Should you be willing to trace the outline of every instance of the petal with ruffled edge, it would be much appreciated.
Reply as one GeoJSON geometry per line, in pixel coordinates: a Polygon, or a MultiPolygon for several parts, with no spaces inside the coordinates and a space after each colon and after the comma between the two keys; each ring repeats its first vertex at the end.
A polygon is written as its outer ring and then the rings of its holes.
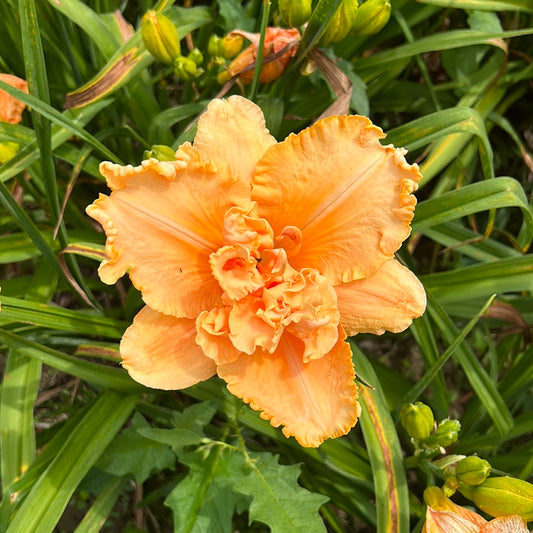
{"type": "Polygon", "coordinates": [[[390,260],[382,265],[380,269],[371,277],[336,286],[337,303],[341,316],[341,324],[348,335],[355,335],[359,333],[371,333],[380,335],[387,331],[397,333],[406,329],[411,323],[413,319],[422,315],[426,306],[426,296],[423,286],[412,272],[395,260],[390,260]]]}
{"type": "Polygon", "coordinates": [[[365,116],[334,116],[319,121],[309,128],[270,148],[258,163],[252,186],[252,199],[257,202],[256,214],[269,220],[277,238],[287,226],[295,226],[302,231],[301,248],[293,257],[288,253],[292,266],[297,269],[305,267],[315,268],[334,285],[366,277],[374,273],[385,261],[390,260],[409,234],[416,200],[412,194],[421,176],[416,165],[410,166],[404,159],[405,150],[382,146],[379,141],[384,135],[381,129],[373,125],[365,116]]]}
{"type": "Polygon", "coordinates": [[[517,515],[510,515],[512,516],[499,517],[492,520],[486,525],[482,526],[479,533],[530,533],[525,519],[517,515]]]}
{"type": "Polygon", "coordinates": [[[109,196],[102,195],[87,209],[87,213],[102,224],[107,236],[106,251],[109,259],[103,262],[98,272],[105,283],[112,284],[128,270],[132,282],[142,293],[144,301],[152,308],[165,314],[194,318],[203,310],[210,309],[219,303],[221,291],[211,272],[209,256],[223,244],[222,228],[225,211],[236,204],[249,205],[249,186],[231,175],[225,163],[203,164],[191,147],[182,147],[179,161],[167,162],[148,160],[138,167],[102,163],[100,168],[114,192],[109,196]]]}
{"type": "Polygon", "coordinates": [[[233,363],[216,367],[218,375],[226,381],[229,391],[249,403],[253,409],[262,411],[261,417],[271,421],[272,426],[284,425],[283,432],[287,437],[294,436],[303,447],[318,447],[326,438],[334,438],[348,433],[356,422],[360,412],[354,380],[354,373],[349,346],[343,341],[344,335],[340,328],[339,340],[332,350],[322,358],[303,363],[304,344],[301,340],[287,333],[283,335],[276,351],[272,355],[266,352],[258,351],[252,355],[243,355],[233,363]]]}
{"type": "Polygon", "coordinates": [[[173,390],[186,388],[209,378],[215,374],[216,365],[211,359],[205,356],[202,350],[195,342],[196,329],[194,320],[185,318],[177,318],[159,313],[145,306],[136,316],[132,324],[125,332],[120,345],[120,353],[123,360],[123,366],[134,380],[148,387],[167,390],[173,390]]]}
{"type": "Polygon", "coordinates": [[[426,520],[423,528],[422,533],[479,533],[479,526],[451,511],[438,511],[434,510],[430,507],[428,507],[426,513],[426,520]]]}
{"type": "Polygon", "coordinates": [[[203,159],[222,161],[227,162],[234,174],[250,183],[252,179],[254,169],[258,161],[269,147],[276,143],[275,138],[271,136],[265,125],[265,121],[262,111],[257,105],[242,97],[235,95],[225,100],[218,99],[211,102],[208,106],[206,111],[199,119],[197,131],[194,141],[194,147],[200,154],[203,159]]]}
{"type": "Polygon", "coordinates": [[[196,340],[197,344],[201,347],[206,356],[212,359],[216,365],[230,363],[238,359],[240,353],[234,346],[230,338],[229,314],[232,308],[229,306],[225,306],[200,313],[196,320],[196,325],[197,331],[196,340]]]}

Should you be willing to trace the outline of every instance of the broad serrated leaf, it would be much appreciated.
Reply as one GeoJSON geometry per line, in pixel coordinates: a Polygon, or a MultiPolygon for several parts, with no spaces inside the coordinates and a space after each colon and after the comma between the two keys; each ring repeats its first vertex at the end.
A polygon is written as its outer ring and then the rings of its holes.
{"type": "Polygon", "coordinates": [[[139,429],[139,433],[147,438],[170,446],[175,454],[180,456],[184,447],[193,445],[200,444],[205,437],[203,430],[204,426],[209,423],[216,411],[216,407],[208,402],[203,402],[186,407],[182,412],[175,412],[173,418],[173,429],[144,428],[139,429]]]}
{"type": "Polygon", "coordinates": [[[167,445],[145,437],[139,431],[150,427],[148,423],[140,414],[136,413],[132,419],[131,426],[116,437],[107,448],[97,464],[98,468],[104,471],[118,476],[131,475],[139,485],[143,483],[151,474],[174,466],[175,456],[167,445]]]}
{"type": "Polygon", "coordinates": [[[297,465],[286,466],[278,464],[277,457],[267,453],[250,453],[247,459],[248,474],[244,478],[235,480],[234,490],[253,498],[249,511],[250,522],[257,521],[267,524],[271,529],[272,533],[300,532],[311,533],[324,533],[326,529],[317,509],[328,499],[321,495],[312,493],[301,487],[297,482],[301,468],[297,465]]]}
{"type": "Polygon", "coordinates": [[[231,490],[232,486],[245,475],[245,467],[244,456],[232,448],[220,446],[214,446],[209,449],[202,449],[180,456],[180,461],[189,467],[189,473],[185,479],[178,484],[165,500],[165,504],[172,509],[174,516],[174,533],[229,533],[233,532],[232,519],[236,506],[246,504],[247,498],[231,490]]]}

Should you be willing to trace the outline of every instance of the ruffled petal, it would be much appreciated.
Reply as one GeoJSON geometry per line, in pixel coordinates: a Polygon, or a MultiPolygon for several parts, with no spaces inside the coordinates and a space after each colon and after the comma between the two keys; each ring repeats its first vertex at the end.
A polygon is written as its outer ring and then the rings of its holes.
{"type": "Polygon", "coordinates": [[[364,116],[334,116],[319,121],[309,128],[270,148],[258,163],[252,186],[252,200],[257,202],[256,214],[270,222],[276,237],[281,235],[286,226],[296,226],[302,233],[300,251],[291,257],[291,265],[298,270],[304,267],[315,268],[335,285],[363,278],[372,274],[386,261],[391,259],[409,233],[416,200],[412,194],[421,176],[416,165],[409,165],[404,158],[405,150],[382,146],[378,140],[384,137],[383,132],[364,116]]]}
{"type": "Polygon", "coordinates": [[[411,323],[413,319],[422,315],[426,306],[426,296],[423,286],[412,272],[395,260],[390,260],[383,264],[379,270],[371,277],[336,286],[337,303],[341,316],[341,324],[348,335],[355,335],[359,333],[371,333],[380,335],[387,331],[397,333],[406,329],[411,323]]]}
{"type": "Polygon", "coordinates": [[[120,345],[120,353],[123,360],[123,366],[134,380],[148,387],[167,390],[183,389],[214,376],[216,367],[214,362],[203,354],[202,350],[195,342],[196,330],[195,321],[187,318],[177,318],[159,313],[145,306],[136,316],[133,323],[125,332],[120,345]]]}
{"type": "Polygon", "coordinates": [[[232,308],[228,306],[216,307],[210,311],[205,311],[199,314],[196,320],[196,341],[202,349],[207,357],[211,359],[218,365],[232,363],[239,358],[240,353],[233,345],[229,336],[230,332],[229,325],[229,314],[232,308]]]}
{"type": "Polygon", "coordinates": [[[249,201],[249,187],[232,176],[224,163],[217,165],[201,163],[195,151],[189,146],[181,149],[181,160],[172,162],[144,161],[140,167],[122,166],[102,162],[100,169],[113,191],[110,197],[103,195],[87,208],[87,213],[102,224],[107,236],[106,251],[109,258],[99,268],[100,277],[105,283],[113,284],[128,270],[132,282],[142,293],[144,301],[156,311],[176,316],[194,318],[203,310],[210,309],[220,302],[221,291],[211,272],[209,256],[223,244],[222,226],[225,211],[236,204],[247,205],[249,201]]]}
{"type": "Polygon", "coordinates": [[[224,161],[228,163],[234,175],[250,184],[254,169],[258,161],[269,147],[276,143],[275,138],[271,136],[266,128],[263,113],[259,107],[247,99],[234,95],[225,100],[220,99],[214,100],[208,105],[207,110],[199,119],[197,131],[194,141],[194,147],[200,154],[202,159],[218,161],[224,161]]]}
{"type": "Polygon", "coordinates": [[[271,421],[272,426],[284,425],[283,432],[287,437],[294,436],[302,446],[317,447],[327,438],[334,438],[348,433],[356,422],[360,412],[354,380],[354,373],[349,346],[343,341],[344,337],[340,329],[338,342],[330,352],[320,359],[303,362],[304,345],[302,341],[287,333],[283,335],[276,351],[272,354],[259,351],[251,355],[243,355],[234,363],[218,366],[217,374],[226,381],[229,390],[249,404],[253,409],[262,411],[261,417],[271,421]]]}
{"type": "Polygon", "coordinates": [[[426,513],[426,519],[422,533],[479,533],[480,527],[473,523],[453,512],[449,511],[438,511],[434,510],[430,507],[428,507],[426,513]]]}
{"type": "Polygon", "coordinates": [[[257,262],[251,255],[249,250],[241,245],[234,245],[230,246],[224,246],[210,256],[210,262],[213,274],[218,281],[220,286],[229,298],[234,300],[238,300],[259,289],[264,285],[263,280],[256,267],[257,262]]]}
{"type": "Polygon", "coordinates": [[[233,303],[231,311],[229,315],[230,339],[237,350],[246,354],[252,354],[259,348],[272,353],[277,347],[283,331],[283,327],[275,323],[270,323],[264,319],[263,313],[264,309],[264,303],[262,298],[254,295],[250,295],[245,298],[233,303]]]}
{"type": "Polygon", "coordinates": [[[479,533],[529,533],[525,519],[517,515],[513,515],[509,516],[495,518],[481,528],[479,533]]]}

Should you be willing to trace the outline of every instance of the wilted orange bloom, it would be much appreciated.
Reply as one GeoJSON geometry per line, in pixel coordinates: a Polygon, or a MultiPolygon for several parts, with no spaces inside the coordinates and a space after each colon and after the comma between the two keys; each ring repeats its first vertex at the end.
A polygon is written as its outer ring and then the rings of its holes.
{"type": "MultiPolygon", "coordinates": [[[[0,90],[0,122],[7,122],[13,124],[18,124],[22,119],[22,113],[26,105],[3,90],[0,90]]],[[[26,81],[16,76],[10,74],[0,73],[0,80],[28,94],[28,87],[26,81]]]]}
{"type": "MultiPolygon", "coordinates": [[[[276,27],[269,27],[266,29],[263,52],[263,61],[269,57],[279,52],[287,45],[300,39],[300,32],[296,29],[284,29],[276,27]]],[[[232,76],[237,74],[247,67],[255,64],[260,35],[251,33],[243,32],[237,30],[229,34],[241,35],[253,43],[238,55],[229,65],[228,70],[232,76]]],[[[272,81],[280,77],[287,67],[290,60],[295,54],[297,50],[296,45],[279,57],[271,61],[266,63],[262,66],[259,78],[259,82],[264,83],[272,81]]],[[[239,79],[244,83],[249,83],[253,80],[254,74],[254,69],[252,68],[239,75],[239,79]]]]}
{"type": "Polygon", "coordinates": [[[415,276],[392,257],[408,234],[416,201],[412,194],[420,177],[417,166],[406,164],[404,150],[381,146],[382,131],[362,116],[332,116],[279,143],[268,133],[260,108],[238,95],[225,100],[214,100],[200,119],[194,144],[185,143],[177,150],[174,161],[145,160],[138,168],[104,162],[99,167],[113,193],[101,196],[86,211],[101,223],[107,235],[106,252],[109,258],[99,267],[100,278],[111,285],[127,271],[146,303],[121,341],[123,365],[134,379],[153,388],[182,389],[217,374],[226,382],[229,390],[257,410],[276,427],[283,424],[285,436],[293,435],[303,446],[318,446],[323,440],[348,433],[360,414],[351,355],[345,336],[365,332],[403,331],[425,308],[425,292],[415,276]]]}
{"type": "Polygon", "coordinates": [[[496,518],[488,521],[478,514],[454,503],[437,487],[429,487],[423,495],[428,505],[426,512],[426,520],[421,533],[529,533],[525,519],[517,515],[496,518]]]}

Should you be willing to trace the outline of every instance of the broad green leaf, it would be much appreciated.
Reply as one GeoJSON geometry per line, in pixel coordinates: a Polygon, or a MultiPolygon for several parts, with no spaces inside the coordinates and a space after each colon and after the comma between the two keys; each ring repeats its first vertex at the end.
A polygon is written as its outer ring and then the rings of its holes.
{"type": "Polygon", "coordinates": [[[418,0],[420,3],[440,6],[448,8],[469,9],[492,11],[503,11],[507,10],[528,12],[533,14],[533,7],[531,4],[530,0],[418,0]]]}
{"type": "Polygon", "coordinates": [[[180,456],[180,461],[189,467],[189,474],[174,488],[165,501],[165,505],[172,509],[174,517],[174,533],[229,533],[233,532],[232,523],[232,518],[237,505],[244,506],[247,500],[241,495],[232,490],[233,483],[244,476],[242,456],[231,449],[224,447],[221,443],[210,448],[201,449],[180,456]]]}
{"type": "Polygon", "coordinates": [[[200,444],[205,437],[203,429],[207,425],[214,415],[216,411],[216,407],[212,404],[208,402],[201,402],[190,406],[184,409],[183,412],[173,412],[172,429],[144,428],[139,428],[138,433],[144,437],[163,444],[169,445],[172,449],[174,453],[180,457],[184,447],[194,445],[200,444]]]}
{"type": "Polygon", "coordinates": [[[247,11],[240,0],[218,0],[218,7],[220,15],[224,21],[224,28],[227,33],[238,28],[241,30],[252,32],[257,29],[255,27],[255,16],[248,12],[247,11]]]}
{"type": "Polygon", "coordinates": [[[252,498],[249,511],[249,518],[250,522],[258,521],[268,525],[272,533],[298,532],[305,533],[321,533],[326,531],[324,524],[318,513],[319,507],[328,499],[324,496],[311,493],[299,486],[297,482],[300,472],[299,465],[286,466],[278,464],[277,457],[267,453],[251,452],[241,456],[244,462],[242,466],[248,474],[241,478],[233,478],[233,490],[252,498]]]}
{"type": "Polygon", "coordinates": [[[6,533],[52,533],[70,498],[83,478],[118,432],[131,413],[138,400],[138,396],[105,391],[94,403],[73,433],[68,438],[57,456],[35,484],[18,510],[6,533]]]}
{"type": "Polygon", "coordinates": [[[131,426],[120,433],[109,445],[97,463],[97,467],[105,472],[119,476],[131,475],[140,486],[153,474],[167,468],[172,468],[175,462],[175,456],[168,446],[147,438],[142,435],[139,430],[150,428],[150,426],[140,414],[136,413],[131,420],[131,426]]]}
{"type": "Polygon", "coordinates": [[[362,409],[360,421],[366,445],[369,455],[374,479],[377,516],[377,531],[401,533],[409,530],[409,496],[403,463],[402,453],[394,423],[389,412],[381,386],[373,369],[366,357],[354,342],[349,342],[354,356],[354,363],[358,373],[362,378],[373,386],[375,390],[371,390],[363,385],[359,385],[359,401],[362,409]]]}

